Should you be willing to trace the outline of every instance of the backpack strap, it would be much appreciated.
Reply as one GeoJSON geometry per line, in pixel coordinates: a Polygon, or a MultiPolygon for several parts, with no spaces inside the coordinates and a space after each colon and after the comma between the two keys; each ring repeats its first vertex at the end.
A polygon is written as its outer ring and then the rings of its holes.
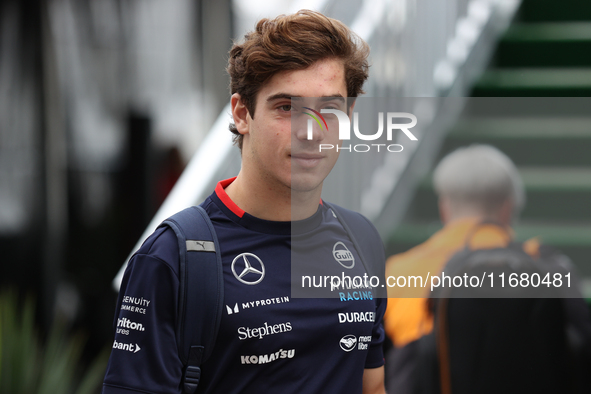
{"type": "Polygon", "coordinates": [[[182,211],[165,220],[161,225],[170,227],[175,233],[178,239],[180,262],[180,274],[178,308],[178,319],[176,329],[176,333],[179,355],[184,365],[182,388],[184,393],[191,394],[196,391],[200,378],[201,371],[200,367],[212,353],[221,319],[223,303],[223,277],[221,257],[218,240],[213,226],[209,217],[203,208],[199,206],[193,206],[182,211]]]}
{"type": "MultiPolygon", "coordinates": [[[[334,215],[339,221],[347,233],[359,255],[369,277],[376,276],[380,278],[380,283],[385,283],[385,252],[384,247],[378,232],[368,219],[358,213],[333,204],[323,201],[323,204],[332,211],[334,215]]],[[[378,293],[376,297],[387,297],[386,287],[373,289],[378,293]]]]}

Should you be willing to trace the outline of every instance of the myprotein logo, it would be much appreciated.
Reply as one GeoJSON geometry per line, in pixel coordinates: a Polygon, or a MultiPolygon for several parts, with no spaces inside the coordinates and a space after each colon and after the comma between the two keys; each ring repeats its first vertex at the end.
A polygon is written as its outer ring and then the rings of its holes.
{"type": "MultiPolygon", "coordinates": [[[[392,141],[394,138],[394,130],[400,130],[412,141],[418,141],[416,137],[409,129],[413,128],[417,123],[417,118],[414,114],[403,112],[387,112],[385,116],[383,112],[378,112],[378,130],[372,134],[365,134],[360,131],[359,124],[359,113],[353,112],[353,132],[358,139],[364,141],[375,141],[382,137],[385,128],[387,141],[392,141]],[[401,123],[396,119],[405,119],[410,120],[401,123]]],[[[381,148],[390,152],[402,152],[403,146],[399,144],[361,144],[345,146],[336,146],[332,144],[319,144],[319,151],[335,149],[338,151],[345,150],[359,152],[368,152],[375,149],[379,152],[381,148]]],[[[351,139],[351,125],[349,116],[345,112],[335,109],[321,109],[319,113],[307,107],[303,107],[312,111],[320,117],[328,130],[328,125],[321,114],[333,114],[337,117],[339,130],[339,139],[343,141],[351,139]]],[[[313,140],[313,124],[310,119],[307,124],[307,140],[313,140]]],[[[308,113],[307,114],[315,119],[322,129],[319,119],[308,113]]]]}
{"type": "Polygon", "coordinates": [[[238,303],[236,303],[232,309],[230,306],[226,305],[227,314],[230,315],[241,312],[240,311],[238,305],[238,303]]]}
{"type": "Polygon", "coordinates": [[[226,310],[228,315],[230,315],[238,313],[242,310],[252,309],[254,308],[261,307],[290,302],[289,296],[282,296],[280,297],[269,298],[252,301],[242,302],[241,305],[235,303],[233,307],[230,305],[226,305],[226,310]]]}
{"type": "Polygon", "coordinates": [[[336,242],[333,248],[333,256],[337,262],[345,268],[350,269],[354,268],[355,262],[354,255],[350,252],[343,242],[338,241],[340,242],[336,242]]]}

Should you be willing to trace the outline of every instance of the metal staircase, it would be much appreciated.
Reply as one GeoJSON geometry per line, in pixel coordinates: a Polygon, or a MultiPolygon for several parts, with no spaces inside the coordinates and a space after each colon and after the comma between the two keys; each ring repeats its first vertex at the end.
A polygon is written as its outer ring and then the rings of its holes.
{"type": "MultiPolygon", "coordinates": [[[[497,147],[508,155],[517,165],[526,187],[527,202],[515,227],[517,239],[522,240],[537,236],[545,243],[558,247],[572,259],[584,280],[584,291],[587,299],[591,299],[591,288],[588,284],[591,277],[591,4],[587,1],[524,0],[515,20],[499,42],[489,67],[473,87],[471,102],[475,108],[452,129],[443,143],[438,155],[439,159],[457,147],[477,143],[487,143],[497,147]]],[[[438,216],[436,199],[429,174],[421,183],[403,222],[389,237],[387,247],[389,254],[403,251],[422,242],[441,227],[438,216]]]]}

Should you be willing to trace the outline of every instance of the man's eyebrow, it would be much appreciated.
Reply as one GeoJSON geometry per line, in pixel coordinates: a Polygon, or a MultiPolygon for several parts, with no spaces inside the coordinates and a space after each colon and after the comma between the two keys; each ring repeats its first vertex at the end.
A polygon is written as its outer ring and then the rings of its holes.
{"type": "MultiPolygon", "coordinates": [[[[302,99],[302,96],[298,96],[292,95],[288,93],[279,93],[272,95],[267,98],[266,101],[269,102],[280,99],[290,99],[294,101],[298,101],[302,99]]],[[[335,100],[335,99],[344,103],[345,99],[341,94],[337,93],[333,95],[328,95],[320,97],[320,100],[324,102],[324,101],[328,101],[335,100]]]]}
{"type": "Polygon", "coordinates": [[[293,99],[291,98],[298,99],[295,97],[298,97],[287,93],[279,93],[272,95],[267,98],[266,101],[269,102],[280,99],[293,99]]]}
{"type": "Polygon", "coordinates": [[[321,96],[320,101],[324,102],[336,100],[340,102],[345,103],[345,99],[342,95],[338,94],[334,95],[326,96],[321,96]]]}

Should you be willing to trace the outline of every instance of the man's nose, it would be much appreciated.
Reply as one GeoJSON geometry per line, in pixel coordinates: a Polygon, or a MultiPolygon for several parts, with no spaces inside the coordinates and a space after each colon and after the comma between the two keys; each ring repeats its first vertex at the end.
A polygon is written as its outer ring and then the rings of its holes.
{"type": "Polygon", "coordinates": [[[323,130],[326,128],[317,120],[310,116],[304,117],[296,125],[292,124],[292,128],[295,128],[294,133],[297,139],[301,140],[312,141],[320,142],[324,138],[326,130],[323,130]]]}

